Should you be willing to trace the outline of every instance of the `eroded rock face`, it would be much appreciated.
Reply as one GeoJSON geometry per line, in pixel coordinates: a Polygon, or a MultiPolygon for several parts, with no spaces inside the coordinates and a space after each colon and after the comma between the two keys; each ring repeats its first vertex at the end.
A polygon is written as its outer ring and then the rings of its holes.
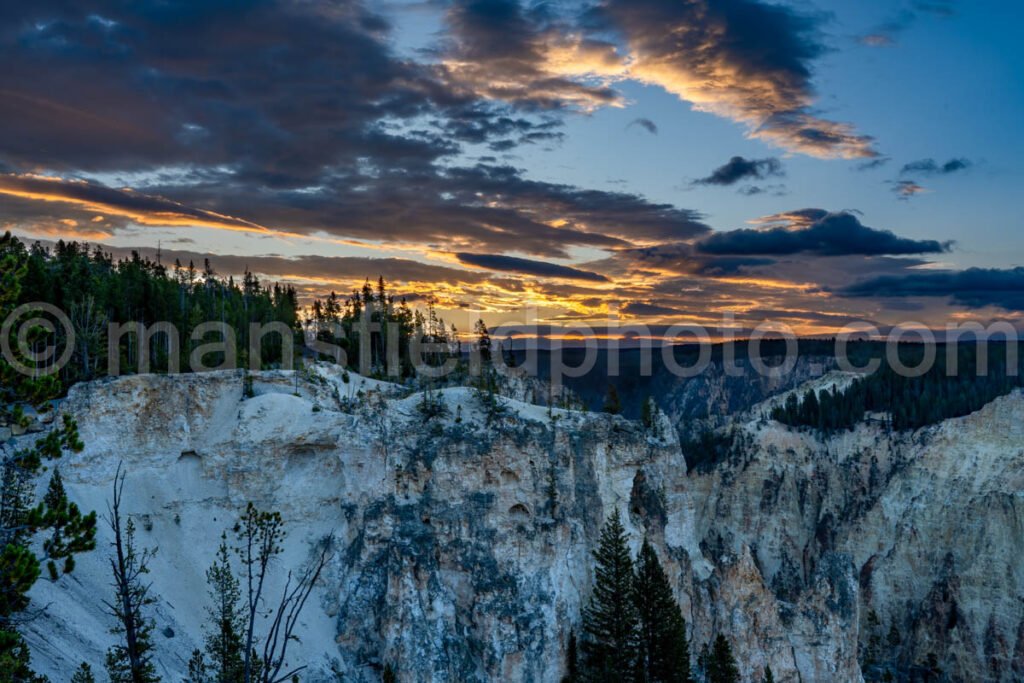
{"type": "MultiPolygon", "coordinates": [[[[859,655],[880,676],[887,667],[911,676],[924,670],[931,654],[951,681],[1014,681],[1021,677],[1024,579],[1024,508],[1020,505],[1024,482],[1024,397],[1017,393],[999,399],[974,414],[913,433],[892,434],[875,422],[825,440],[756,418],[742,426],[750,442],[743,459],[721,465],[708,475],[691,478],[694,497],[712,504],[697,531],[707,547],[718,543],[724,552],[741,553],[748,547],[763,579],[783,606],[804,600],[817,575],[836,577],[852,562],[857,584],[851,591],[840,590],[830,598],[838,614],[860,613],[847,623],[859,631],[861,650],[875,637],[878,651],[859,655]],[[879,624],[872,626],[866,616],[875,611],[879,624]]],[[[836,656],[855,656],[855,649],[850,649],[836,656]]]]}
{"type": "MultiPolygon", "coordinates": [[[[999,677],[1010,680],[1023,656],[1018,558],[1024,551],[1016,502],[1022,479],[1016,433],[1024,413],[1021,396],[1005,397],[979,413],[911,437],[895,438],[873,424],[825,442],[754,417],[741,425],[749,445],[742,456],[705,474],[689,473],[668,416],[653,431],[621,418],[548,409],[503,399],[505,414],[489,420],[471,389],[445,389],[446,416],[423,420],[419,395],[402,398],[381,384],[317,367],[298,381],[291,373],[258,373],[253,398],[243,398],[243,375],[230,372],[178,377],[130,377],[75,387],[62,409],[77,415],[86,450],[60,463],[66,486],[83,507],[103,512],[118,462],[128,471],[126,506],[140,522],[140,544],[161,547],[153,565],[159,665],[167,680],[181,680],[192,649],[201,644],[206,570],[224,529],[230,528],[247,501],[283,512],[290,533],[271,594],[278,590],[286,568],[303,562],[312,544],[333,533],[337,551],[306,611],[290,659],[310,667],[306,680],[376,681],[388,662],[410,681],[552,681],[561,678],[566,640],[589,593],[592,552],[603,520],[615,507],[621,511],[635,547],[647,534],[663,559],[691,628],[695,652],[718,631],[730,635],[746,677],[758,677],[767,662],[782,681],[858,681],[866,609],[875,608],[886,631],[894,618],[904,638],[899,661],[915,664],[931,651],[950,656],[963,680],[984,680],[990,662],[999,662],[999,677]]],[[[100,668],[111,624],[99,601],[108,593],[106,536],[95,552],[81,558],[75,574],[56,583],[40,582],[35,599],[51,609],[29,627],[36,665],[58,680],[82,659],[100,668]]]]}

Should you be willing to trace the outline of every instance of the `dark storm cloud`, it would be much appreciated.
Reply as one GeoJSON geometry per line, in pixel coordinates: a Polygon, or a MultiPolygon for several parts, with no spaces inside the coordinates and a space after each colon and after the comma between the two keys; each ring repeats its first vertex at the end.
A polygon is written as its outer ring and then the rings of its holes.
{"type": "MultiPolygon", "coordinates": [[[[79,220],[83,211],[102,211],[150,225],[200,224],[229,229],[265,226],[271,233],[414,242],[488,252],[516,250],[547,257],[565,257],[572,245],[618,249],[630,243],[693,238],[709,231],[696,212],[651,202],[635,194],[603,192],[527,180],[519,170],[491,166],[456,168],[451,160],[463,144],[484,144],[506,152],[521,144],[556,144],[562,136],[557,110],[572,106],[572,99],[552,100],[564,88],[594,102],[611,102],[610,91],[553,80],[539,65],[540,51],[557,39],[556,20],[539,11],[487,0],[450,5],[451,20],[459,27],[452,53],[495,66],[529,69],[549,87],[547,101],[483,101],[479,92],[452,78],[451,65],[419,64],[394,55],[386,22],[357,3],[217,2],[185,4],[99,0],[88,7],[44,1],[4,6],[0,13],[0,48],[6,56],[0,75],[0,165],[19,175],[8,183],[29,183],[25,171],[42,167],[67,175],[103,172],[105,180],[125,173],[134,193],[101,184],[54,183],[38,194],[62,202],[53,219],[79,220]],[[545,107],[556,113],[528,113],[545,107]]],[[[572,54],[604,60],[611,46],[576,38],[572,54]]]]}
{"type": "Polygon", "coordinates": [[[592,268],[620,276],[628,276],[640,271],[650,271],[677,274],[688,274],[711,278],[735,276],[755,267],[768,266],[776,262],[771,258],[743,256],[714,256],[696,252],[693,245],[686,243],[675,243],[617,251],[611,259],[589,264],[592,268]]]}
{"type": "Polygon", "coordinates": [[[912,173],[926,175],[946,175],[967,169],[972,165],[969,159],[961,158],[955,158],[941,164],[937,163],[934,159],[929,158],[905,164],[900,171],[901,174],[908,174],[912,173]]]}
{"type": "Polygon", "coordinates": [[[305,234],[321,232],[334,236],[371,240],[394,240],[485,252],[520,251],[539,256],[565,258],[573,244],[601,248],[623,248],[635,241],[658,241],[694,238],[710,231],[697,213],[669,205],[653,203],[635,194],[581,189],[574,186],[528,180],[514,167],[484,165],[425,170],[384,169],[373,175],[355,175],[326,180],[316,191],[294,191],[252,187],[229,176],[201,185],[163,186],[159,193],[183,199],[192,205],[214,207],[220,214],[256,216],[267,226],[288,226],[289,230],[305,234]]]}
{"type": "Polygon", "coordinates": [[[885,276],[864,281],[839,290],[840,295],[850,297],[946,297],[955,303],[974,308],[989,306],[996,306],[1007,310],[1018,311],[1024,310],[1024,268],[1019,267],[1010,269],[994,269],[972,268],[963,271],[925,272],[899,276],[885,276]]]}
{"type": "Polygon", "coordinates": [[[468,265],[491,270],[504,271],[536,276],[599,282],[608,282],[607,278],[599,274],[561,265],[510,256],[489,254],[455,253],[456,258],[461,262],[468,265]]]}
{"type": "Polygon", "coordinates": [[[781,162],[776,158],[754,159],[746,159],[740,156],[734,156],[728,162],[713,170],[709,176],[695,181],[694,184],[729,186],[744,180],[754,179],[758,180],[773,176],[780,176],[784,175],[781,162]]]}
{"type": "Polygon", "coordinates": [[[634,59],[629,68],[630,77],[661,86],[704,111],[709,111],[746,124],[752,135],[791,150],[823,157],[875,157],[871,138],[855,133],[849,125],[820,118],[813,108],[815,93],[811,81],[812,63],[825,52],[820,32],[821,19],[782,5],[752,0],[693,0],[674,2],[659,0],[604,0],[594,15],[604,27],[621,35],[634,59]]]}
{"type": "Polygon", "coordinates": [[[637,125],[652,134],[657,135],[659,131],[657,125],[651,120],[647,118],[636,118],[627,125],[627,129],[637,125]]]}
{"type": "Polygon", "coordinates": [[[862,255],[900,255],[938,253],[948,250],[949,245],[933,240],[916,240],[899,237],[890,231],[876,229],[863,225],[855,215],[845,212],[825,214],[799,230],[782,227],[758,230],[744,229],[714,234],[697,243],[697,250],[705,254],[724,255],[754,255],[777,256],[801,253],[812,253],[823,256],[862,255]]]}
{"type": "Polygon", "coordinates": [[[387,118],[407,119],[441,107],[464,105],[464,101],[438,84],[427,68],[393,57],[383,35],[387,25],[356,3],[217,2],[174,4],[151,1],[128,3],[99,0],[87,5],[53,2],[23,3],[7,6],[0,34],[6,61],[0,77],[0,115],[6,123],[3,151],[8,160],[22,168],[42,166],[59,170],[149,169],[155,166],[228,164],[237,172],[274,183],[300,186],[317,178],[326,167],[348,166],[363,156],[405,163],[428,162],[454,151],[449,141],[391,133],[377,123],[387,118]]]}

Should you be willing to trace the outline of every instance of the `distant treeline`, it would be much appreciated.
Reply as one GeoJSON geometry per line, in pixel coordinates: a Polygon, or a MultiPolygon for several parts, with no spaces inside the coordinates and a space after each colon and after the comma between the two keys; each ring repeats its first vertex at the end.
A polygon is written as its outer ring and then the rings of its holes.
{"type": "MultiPolygon", "coordinates": [[[[77,381],[104,376],[108,371],[108,323],[141,323],[149,328],[157,323],[170,323],[176,331],[176,340],[161,332],[141,339],[134,333],[123,334],[117,343],[120,372],[139,371],[139,343],[146,344],[150,372],[164,372],[176,362],[183,371],[190,367],[189,356],[201,343],[219,341],[220,335],[212,333],[192,335],[203,322],[226,323],[235,333],[238,366],[248,366],[249,333],[250,323],[282,323],[290,334],[300,334],[299,307],[295,290],[289,286],[265,285],[249,272],[240,280],[218,277],[208,261],[200,266],[179,263],[165,264],[134,253],[128,258],[116,260],[98,247],[91,249],[85,244],[59,241],[52,249],[36,244],[29,247],[7,233],[0,237],[0,281],[3,285],[5,315],[20,304],[43,302],[63,310],[75,331],[75,344],[69,362],[50,380],[25,378],[0,362],[4,387],[35,383],[34,398],[44,398],[77,381]]],[[[260,366],[278,363],[282,357],[281,334],[267,334],[262,340],[260,366]]],[[[33,349],[54,343],[53,336],[40,329],[27,337],[33,349]]],[[[58,355],[66,345],[62,326],[56,325],[58,355]]],[[[217,364],[216,358],[205,360],[207,365],[217,364]]]]}
{"type": "MultiPolygon", "coordinates": [[[[430,299],[424,311],[416,310],[390,292],[383,278],[343,296],[335,293],[313,302],[304,318],[294,287],[263,283],[249,271],[240,278],[218,276],[208,259],[202,264],[174,262],[170,264],[132,252],[128,258],[116,259],[98,247],[63,240],[48,248],[38,243],[28,246],[8,233],[0,236],[0,309],[4,319],[21,304],[49,304],[62,311],[75,334],[69,358],[54,374],[47,373],[69,343],[64,327],[50,314],[40,316],[54,322],[53,331],[32,325],[25,338],[33,355],[53,345],[57,351],[39,363],[24,357],[25,365],[43,370],[30,377],[0,359],[0,400],[26,399],[36,403],[59,395],[73,383],[113,374],[112,359],[118,374],[193,370],[193,353],[205,345],[222,343],[224,336],[209,323],[230,328],[234,338],[234,359],[226,349],[202,353],[202,366],[274,367],[289,360],[288,350],[299,356],[307,335],[322,357],[342,360],[347,367],[383,377],[390,370],[405,378],[415,373],[413,354],[418,350],[424,362],[436,366],[462,353],[457,330],[438,316],[430,299]],[[141,336],[133,326],[117,329],[116,353],[111,356],[110,324],[123,325],[130,323],[144,326],[141,336]],[[252,325],[267,326],[258,340],[250,339],[252,325]],[[414,350],[415,341],[426,345],[414,350]]],[[[37,316],[26,310],[8,332],[9,348],[17,349],[20,323],[37,316]]],[[[487,329],[478,323],[477,337],[486,337],[487,329]]]]}
{"type": "Polygon", "coordinates": [[[906,368],[927,367],[926,354],[934,352],[934,361],[924,374],[911,376],[885,360],[883,345],[862,346],[858,351],[858,367],[873,358],[881,361],[878,370],[854,381],[844,389],[834,387],[816,392],[808,391],[799,399],[794,392],[788,396],[786,402],[772,411],[771,417],[788,425],[811,428],[826,433],[850,429],[863,420],[867,413],[881,413],[893,430],[911,430],[940,422],[945,419],[967,415],[1024,384],[1021,362],[1014,349],[1010,347],[1009,364],[1007,342],[992,341],[987,343],[971,342],[948,346],[940,343],[930,348],[920,344],[906,344],[899,347],[900,363],[906,368]]]}
{"type": "MultiPolygon", "coordinates": [[[[460,360],[463,350],[457,328],[438,316],[433,298],[427,298],[425,311],[411,308],[405,299],[392,293],[383,277],[379,277],[375,287],[368,282],[345,298],[332,291],[326,298],[313,300],[305,326],[311,337],[321,344],[316,348],[321,358],[344,362],[351,369],[373,375],[406,378],[415,374],[417,365],[439,366],[449,359],[460,360]]],[[[476,328],[477,343],[486,344],[488,352],[490,343],[487,328],[479,321],[476,328]]]]}

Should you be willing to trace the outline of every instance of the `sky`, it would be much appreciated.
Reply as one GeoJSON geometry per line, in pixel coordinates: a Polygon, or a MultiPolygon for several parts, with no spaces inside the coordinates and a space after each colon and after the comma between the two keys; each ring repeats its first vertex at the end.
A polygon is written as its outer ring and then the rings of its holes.
{"type": "Polygon", "coordinates": [[[1024,153],[1024,52],[1018,44],[1024,6],[1015,0],[792,0],[565,0],[561,2],[478,0],[118,2],[41,1],[0,5],[0,227],[29,240],[85,240],[121,256],[136,249],[170,263],[209,260],[224,277],[250,270],[266,280],[293,283],[306,301],[333,290],[343,294],[381,274],[416,304],[433,296],[444,315],[466,330],[479,315],[492,324],[529,319],[561,330],[579,324],[716,325],[726,318],[745,330],[769,320],[804,334],[828,334],[857,319],[883,327],[912,322],[935,326],[967,320],[1024,322],[1024,244],[1018,208],[1024,153]]]}

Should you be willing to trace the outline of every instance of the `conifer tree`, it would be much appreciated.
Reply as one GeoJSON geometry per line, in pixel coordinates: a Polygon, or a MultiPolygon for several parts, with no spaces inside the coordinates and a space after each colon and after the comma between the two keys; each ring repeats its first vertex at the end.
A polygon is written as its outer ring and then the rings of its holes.
{"type": "Polygon", "coordinates": [[[690,659],[685,622],[680,609],[674,598],[668,579],[652,546],[645,538],[636,562],[636,575],[633,592],[639,618],[640,639],[637,675],[639,683],[687,683],[691,682],[690,659]]]}
{"type": "Polygon", "coordinates": [[[609,384],[602,411],[611,414],[619,414],[621,411],[621,405],[617,390],[614,385],[609,384]]]}
{"type": "Polygon", "coordinates": [[[730,644],[723,634],[719,634],[715,640],[711,650],[706,677],[707,683],[739,683],[740,675],[737,663],[732,653],[730,644]]]}
{"type": "Polygon", "coordinates": [[[386,664],[383,671],[382,676],[382,683],[397,683],[397,678],[393,668],[390,664],[386,664]]]}
{"type": "Polygon", "coordinates": [[[56,581],[62,573],[67,574],[74,570],[74,554],[90,551],[95,547],[95,538],[96,516],[95,511],[83,516],[76,504],[68,500],[59,471],[55,469],[42,504],[34,510],[31,516],[33,526],[50,530],[52,535],[43,544],[43,550],[47,559],[48,572],[52,581],[56,581]],[[57,564],[59,560],[64,560],[59,571],[57,564]]]}
{"type": "Polygon", "coordinates": [[[775,683],[774,676],[770,666],[766,665],[764,670],[763,683],[775,683]]]}
{"type": "Polygon", "coordinates": [[[581,680],[577,642],[575,631],[571,631],[568,640],[566,654],[566,673],[562,678],[561,683],[580,683],[581,680]]]}
{"type": "Polygon", "coordinates": [[[240,603],[241,597],[239,583],[232,570],[226,536],[222,536],[222,540],[214,563],[207,571],[208,592],[213,605],[208,608],[208,626],[205,643],[209,674],[215,683],[242,683],[244,675],[243,646],[242,641],[245,625],[240,603]]]}
{"type": "Polygon", "coordinates": [[[195,648],[189,661],[187,683],[215,683],[209,674],[205,658],[201,650],[195,648]]]}
{"type": "Polygon", "coordinates": [[[638,616],[632,590],[633,578],[633,565],[620,515],[617,510],[612,514],[602,530],[598,548],[593,554],[596,561],[594,590],[584,614],[583,625],[586,636],[584,646],[586,678],[590,681],[611,683],[631,679],[636,671],[638,644],[638,616]]]}
{"type": "Polygon", "coordinates": [[[477,346],[481,360],[485,364],[491,362],[491,354],[492,344],[489,331],[486,325],[482,319],[477,319],[474,330],[477,335],[477,346]]]}
{"type": "Polygon", "coordinates": [[[651,429],[654,425],[654,421],[653,398],[647,397],[643,402],[641,412],[641,422],[646,429],[651,429]]]}
{"type": "Polygon", "coordinates": [[[52,561],[51,578],[58,578],[56,561],[62,561],[64,573],[74,568],[73,554],[93,549],[95,542],[95,514],[82,515],[74,505],[69,503],[58,475],[54,475],[48,494],[38,506],[32,508],[32,489],[44,462],[58,459],[67,451],[81,451],[84,446],[79,439],[76,422],[66,414],[61,426],[50,431],[30,448],[4,455],[2,463],[2,495],[0,499],[0,622],[0,682],[16,681],[20,683],[41,680],[31,671],[29,648],[18,631],[18,625],[26,620],[25,612],[30,604],[29,591],[40,577],[42,560],[52,561]],[[43,541],[44,558],[38,558],[33,541],[50,530],[56,536],[43,541]]]}
{"type": "Polygon", "coordinates": [[[71,683],[95,683],[95,679],[89,664],[83,662],[75,672],[71,679],[71,683]]]}

